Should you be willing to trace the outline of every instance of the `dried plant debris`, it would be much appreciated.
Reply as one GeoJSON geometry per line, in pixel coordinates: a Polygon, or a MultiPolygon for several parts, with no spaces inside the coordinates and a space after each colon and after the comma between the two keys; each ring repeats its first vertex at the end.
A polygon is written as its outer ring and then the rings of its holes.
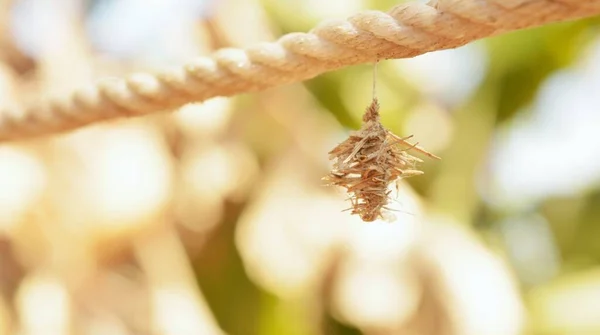
{"type": "Polygon", "coordinates": [[[423,161],[409,153],[413,151],[417,151],[429,157],[438,159],[440,158],[420,148],[415,144],[407,142],[412,136],[401,138],[395,135],[381,125],[379,118],[379,105],[376,98],[372,102],[363,115],[363,124],[360,130],[351,134],[349,138],[329,152],[329,157],[333,162],[333,167],[331,173],[323,179],[334,185],[344,187],[350,195],[352,214],[358,214],[364,222],[371,222],[383,216],[383,211],[388,210],[386,206],[390,199],[390,185],[399,179],[423,174],[416,165],[423,161]]]}

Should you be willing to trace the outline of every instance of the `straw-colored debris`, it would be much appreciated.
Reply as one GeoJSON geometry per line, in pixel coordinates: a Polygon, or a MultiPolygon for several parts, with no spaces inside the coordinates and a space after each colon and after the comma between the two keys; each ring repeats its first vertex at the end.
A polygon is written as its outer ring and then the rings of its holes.
{"type": "Polygon", "coordinates": [[[351,134],[349,138],[330,151],[329,156],[333,163],[332,172],[324,178],[329,184],[344,187],[350,195],[352,214],[357,214],[366,222],[371,222],[382,216],[382,210],[387,210],[386,206],[390,198],[390,184],[398,179],[423,174],[417,167],[417,163],[422,162],[419,158],[412,156],[409,152],[414,150],[433,158],[440,158],[406,141],[410,136],[403,138],[398,137],[383,127],[379,119],[379,104],[375,98],[363,116],[363,125],[360,130],[351,134]]]}

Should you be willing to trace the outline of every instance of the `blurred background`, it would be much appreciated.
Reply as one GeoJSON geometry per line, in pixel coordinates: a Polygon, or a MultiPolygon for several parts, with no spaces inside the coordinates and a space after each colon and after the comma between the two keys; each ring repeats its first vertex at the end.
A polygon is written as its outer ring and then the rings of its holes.
{"type": "MultiPolygon", "coordinates": [[[[440,161],[426,160],[421,166],[426,174],[400,183],[394,222],[363,223],[343,210],[350,206],[343,191],[324,187],[320,178],[328,173],[327,152],[360,125],[361,115],[371,99],[371,65],[357,66],[326,74],[312,80],[261,92],[189,105],[171,113],[95,125],[68,134],[0,145],[0,334],[45,335],[81,334],[260,335],[435,335],[600,334],[600,20],[596,18],[518,32],[474,43],[458,49],[431,53],[413,59],[384,61],[379,64],[378,90],[383,124],[401,137],[412,134],[423,147],[444,158],[440,161]]],[[[0,0],[0,107],[15,106],[49,96],[59,96],[100,77],[163,69],[226,46],[243,47],[294,31],[306,31],[325,18],[344,18],[363,9],[387,10],[399,1],[385,0],[0,0]]]]}

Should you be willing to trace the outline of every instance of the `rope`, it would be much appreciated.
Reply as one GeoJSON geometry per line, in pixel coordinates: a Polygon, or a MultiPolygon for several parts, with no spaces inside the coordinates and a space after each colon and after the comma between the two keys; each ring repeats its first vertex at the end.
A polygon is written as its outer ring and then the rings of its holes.
{"type": "Polygon", "coordinates": [[[208,57],[201,57],[181,67],[156,74],[135,74],[125,78],[104,79],[92,86],[78,90],[64,100],[51,100],[26,108],[0,111],[0,141],[23,139],[75,129],[95,122],[147,114],[174,109],[190,102],[197,102],[218,96],[227,96],[262,90],[274,86],[307,80],[325,72],[356,64],[371,63],[381,59],[409,58],[432,51],[458,47],[478,39],[520,29],[556,22],[576,19],[600,14],[600,0],[432,0],[428,3],[411,2],[397,6],[388,12],[366,11],[344,20],[326,21],[307,33],[291,33],[272,43],[262,43],[246,49],[223,49],[208,57]]]}

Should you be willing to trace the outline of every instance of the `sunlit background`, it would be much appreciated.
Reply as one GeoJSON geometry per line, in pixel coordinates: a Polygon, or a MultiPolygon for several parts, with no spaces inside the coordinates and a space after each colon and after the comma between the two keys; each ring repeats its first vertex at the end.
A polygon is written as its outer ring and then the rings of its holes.
{"type": "MultiPolygon", "coordinates": [[[[423,162],[424,175],[401,182],[398,198],[393,202],[395,221],[366,224],[343,210],[350,206],[343,191],[324,187],[320,178],[328,173],[327,152],[360,125],[361,115],[371,98],[371,65],[357,66],[329,73],[309,81],[230,98],[217,98],[166,114],[99,124],[61,136],[0,145],[0,334],[39,335],[163,334],[176,335],[521,335],[600,334],[600,19],[589,19],[494,37],[454,50],[431,53],[413,59],[385,61],[379,64],[378,91],[384,125],[400,136],[413,134],[420,144],[444,160],[423,162]]],[[[7,107],[63,94],[100,77],[168,68],[226,46],[243,47],[294,31],[306,31],[325,18],[344,18],[363,9],[388,10],[397,0],[0,0],[0,106],[7,107]]]]}

